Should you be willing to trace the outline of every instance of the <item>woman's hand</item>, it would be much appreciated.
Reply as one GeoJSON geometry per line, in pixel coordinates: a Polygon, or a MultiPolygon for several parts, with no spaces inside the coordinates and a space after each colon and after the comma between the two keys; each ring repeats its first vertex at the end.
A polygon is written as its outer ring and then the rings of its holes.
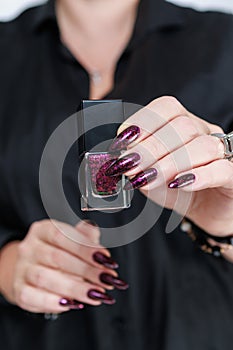
{"type": "Polygon", "coordinates": [[[33,223],[25,239],[21,242],[14,242],[10,243],[3,248],[0,255],[0,285],[1,293],[12,303],[17,305],[23,309],[33,312],[42,313],[59,313],[73,309],[79,309],[83,308],[83,303],[97,306],[102,303],[111,304],[115,302],[113,298],[105,292],[105,288],[111,290],[114,286],[120,289],[127,289],[127,284],[117,278],[117,274],[115,270],[119,265],[111,259],[109,251],[98,245],[99,235],[99,228],[84,221],[80,223],[74,228],[71,226],[58,222],[47,220],[42,221],[33,223]],[[65,236],[61,231],[70,235],[71,233],[80,244],[74,242],[65,236]]]}
{"type": "Polygon", "coordinates": [[[168,208],[173,209],[188,217],[204,230],[214,235],[228,235],[233,233],[233,163],[228,160],[224,159],[224,145],[220,139],[209,134],[216,133],[223,133],[222,129],[218,126],[207,122],[195,116],[189,112],[173,97],[163,97],[153,101],[122,124],[118,131],[118,135],[111,146],[111,150],[119,150],[127,146],[127,151],[106,171],[109,176],[124,173],[131,179],[125,188],[140,188],[142,192],[155,202],[168,208]]]}

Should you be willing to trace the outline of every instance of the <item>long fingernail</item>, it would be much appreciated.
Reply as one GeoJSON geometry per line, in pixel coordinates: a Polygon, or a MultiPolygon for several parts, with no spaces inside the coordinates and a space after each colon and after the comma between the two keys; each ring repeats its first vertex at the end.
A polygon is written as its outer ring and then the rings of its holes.
{"type": "Polygon", "coordinates": [[[138,126],[134,125],[130,126],[121,132],[113,141],[109,148],[109,151],[120,151],[127,148],[128,145],[137,139],[140,134],[140,129],[138,126]]]}
{"type": "Polygon", "coordinates": [[[105,293],[101,292],[97,290],[91,289],[93,290],[89,290],[87,294],[90,299],[95,300],[101,301],[105,304],[107,304],[111,305],[115,303],[116,302],[114,298],[113,298],[109,295],[105,293]]]}
{"type": "Polygon", "coordinates": [[[80,310],[84,308],[84,304],[81,303],[76,300],[67,299],[65,298],[61,298],[59,302],[60,305],[65,307],[69,307],[71,309],[75,309],[80,310]]]}
{"type": "Polygon", "coordinates": [[[120,175],[130,170],[138,165],[140,161],[140,155],[137,153],[131,153],[115,161],[106,171],[106,175],[109,176],[115,176],[120,175]]]}
{"type": "Polygon", "coordinates": [[[102,273],[101,275],[100,273],[100,281],[106,284],[113,286],[118,289],[123,290],[125,290],[129,288],[129,284],[128,284],[124,281],[115,277],[110,274],[106,273],[102,273]]]}
{"type": "Polygon", "coordinates": [[[100,252],[95,252],[93,255],[93,260],[98,263],[108,268],[113,269],[117,269],[119,266],[117,262],[112,259],[112,258],[107,256],[100,252]]]}
{"type": "Polygon", "coordinates": [[[126,190],[136,189],[146,185],[156,179],[158,173],[156,169],[155,168],[151,168],[139,173],[135,176],[135,177],[128,181],[124,187],[125,191],[126,190]]]}
{"type": "Polygon", "coordinates": [[[179,177],[174,180],[168,184],[168,187],[171,189],[184,187],[189,185],[195,182],[195,175],[190,173],[191,174],[186,174],[179,177]]]}

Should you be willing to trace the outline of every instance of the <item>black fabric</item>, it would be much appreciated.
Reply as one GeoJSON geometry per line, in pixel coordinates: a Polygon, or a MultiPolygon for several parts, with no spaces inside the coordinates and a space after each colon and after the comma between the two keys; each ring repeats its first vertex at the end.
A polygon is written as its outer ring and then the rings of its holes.
{"type": "MultiPolygon", "coordinates": [[[[233,338],[232,326],[233,310],[233,266],[229,263],[204,254],[178,229],[168,236],[164,232],[170,211],[164,210],[160,218],[150,231],[135,242],[112,250],[112,255],[120,264],[120,275],[130,283],[129,290],[121,293],[114,291],[117,302],[114,306],[88,307],[82,311],[62,315],[55,321],[46,321],[42,315],[31,314],[7,303],[0,304],[0,350],[22,350],[26,349],[42,350],[81,350],[155,349],[164,350],[223,350],[232,348],[233,338]]],[[[47,217],[40,197],[38,171],[41,155],[48,138],[58,125],[76,110],[81,100],[89,98],[88,74],[61,43],[54,13],[53,2],[28,10],[14,21],[0,25],[0,176],[1,180],[0,195],[0,243],[24,237],[31,223],[47,217]]],[[[182,9],[163,1],[143,0],[140,6],[136,25],[132,39],[118,62],[114,89],[106,98],[114,98],[143,105],[162,95],[174,95],[192,112],[214,123],[220,124],[226,132],[232,127],[233,119],[232,83],[233,79],[233,18],[229,15],[214,13],[199,13],[189,9],[182,9]]],[[[140,213],[145,203],[144,197],[137,191],[134,198],[132,208],[121,213],[109,215],[94,213],[87,217],[106,227],[130,221],[140,213]]],[[[64,179],[65,190],[73,209],[79,214],[79,198],[74,190],[76,183],[76,153],[71,151],[67,157],[64,179]]]]}

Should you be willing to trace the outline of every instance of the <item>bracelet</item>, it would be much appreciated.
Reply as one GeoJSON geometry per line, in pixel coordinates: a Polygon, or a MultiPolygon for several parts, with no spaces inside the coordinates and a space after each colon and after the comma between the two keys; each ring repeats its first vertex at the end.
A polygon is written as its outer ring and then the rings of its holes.
{"type": "Polygon", "coordinates": [[[228,250],[233,249],[233,236],[224,237],[214,236],[209,234],[205,232],[189,220],[185,219],[183,219],[183,220],[180,227],[182,231],[186,233],[191,239],[200,249],[206,253],[211,254],[217,258],[221,258],[223,253],[227,251],[228,250]],[[208,242],[208,238],[216,242],[216,245],[212,245],[208,242]]]}

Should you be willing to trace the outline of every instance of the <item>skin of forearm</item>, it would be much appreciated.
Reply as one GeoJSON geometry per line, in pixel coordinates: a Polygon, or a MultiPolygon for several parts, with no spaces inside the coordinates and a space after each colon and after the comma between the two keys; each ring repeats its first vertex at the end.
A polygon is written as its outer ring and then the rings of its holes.
{"type": "Polygon", "coordinates": [[[14,241],[5,245],[0,251],[0,294],[1,294],[9,301],[13,303],[13,287],[12,283],[13,279],[14,271],[16,263],[18,251],[19,241],[14,241]]]}

